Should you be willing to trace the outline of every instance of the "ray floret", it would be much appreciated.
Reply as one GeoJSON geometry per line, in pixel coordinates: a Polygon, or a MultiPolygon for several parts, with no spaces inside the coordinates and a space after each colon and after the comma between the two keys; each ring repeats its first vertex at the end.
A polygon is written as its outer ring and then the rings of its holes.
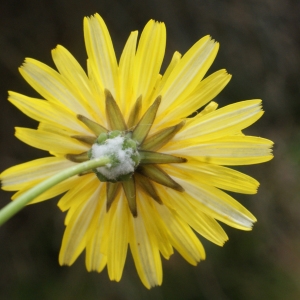
{"type": "Polygon", "coordinates": [[[205,76],[217,54],[220,45],[209,36],[202,37],[183,55],[175,52],[165,72],[161,72],[166,43],[166,29],[164,23],[149,20],[138,39],[138,31],[131,32],[118,63],[109,32],[101,16],[97,14],[84,19],[84,37],[87,54],[87,73],[66,48],[59,45],[51,52],[57,70],[28,57],[20,68],[21,75],[40,94],[42,99],[33,98],[9,91],[9,101],[29,117],[39,122],[37,129],[16,127],[16,137],[27,144],[47,152],[46,157],[11,167],[1,173],[2,189],[16,192],[11,199],[16,199],[38,184],[67,169],[85,165],[80,173],[57,184],[36,197],[31,203],[36,203],[63,194],[57,205],[66,213],[64,234],[59,257],[60,265],[71,265],[84,250],[87,270],[100,272],[107,266],[109,278],[116,281],[121,279],[128,249],[130,249],[139,277],[146,288],[162,284],[162,270],[161,255],[167,259],[177,250],[190,264],[195,265],[205,258],[205,251],[196,233],[221,247],[228,238],[219,221],[240,230],[251,230],[256,218],[244,207],[224,191],[249,194],[256,194],[259,183],[253,178],[229,167],[261,163],[272,159],[272,141],[263,138],[245,135],[243,131],[258,120],[263,114],[261,100],[257,99],[238,102],[221,108],[213,100],[230,81],[231,75],[223,69],[205,76]],[[96,160],[103,160],[100,166],[92,164],[96,160]]]}

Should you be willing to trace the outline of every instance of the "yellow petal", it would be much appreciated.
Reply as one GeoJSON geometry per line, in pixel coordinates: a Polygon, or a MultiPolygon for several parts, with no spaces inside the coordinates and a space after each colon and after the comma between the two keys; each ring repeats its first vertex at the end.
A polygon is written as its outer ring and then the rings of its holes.
{"type": "Polygon", "coordinates": [[[98,102],[95,96],[96,92],[92,83],[87,76],[85,72],[74,57],[73,57],[69,51],[62,46],[58,45],[55,49],[52,50],[52,56],[55,64],[60,73],[63,77],[65,81],[73,92],[87,108],[94,120],[98,122],[105,117],[105,110],[102,111],[100,106],[97,105],[98,102]]]}
{"type": "Polygon", "coordinates": [[[89,58],[95,69],[97,75],[98,83],[102,86],[102,90],[107,89],[112,93],[113,97],[117,100],[119,99],[119,90],[118,69],[117,62],[113,46],[110,35],[106,26],[103,20],[99,14],[94,14],[96,15],[84,19],[84,35],[87,53],[89,58]]]}
{"type": "Polygon", "coordinates": [[[198,238],[187,224],[188,223],[183,222],[174,211],[169,210],[166,206],[157,204],[155,201],[154,204],[161,218],[165,223],[169,232],[169,238],[171,242],[174,247],[190,264],[195,265],[201,260],[205,258],[205,252],[203,247],[198,238]]]}
{"type": "Polygon", "coordinates": [[[103,243],[106,235],[105,228],[106,230],[105,223],[107,215],[106,210],[106,197],[105,188],[101,188],[99,195],[98,202],[98,206],[96,212],[95,210],[96,223],[93,224],[95,228],[87,243],[86,248],[86,267],[88,271],[94,271],[101,272],[107,263],[107,251],[104,253],[101,251],[103,247],[103,243]]]}
{"type": "Polygon", "coordinates": [[[143,107],[143,113],[148,108],[151,103],[148,103],[147,98],[151,93],[153,87],[156,82],[163,59],[165,50],[166,38],[166,31],[164,23],[161,23],[150,20],[146,25],[141,35],[138,46],[134,63],[133,94],[133,100],[136,100],[142,94],[143,103],[147,103],[143,107]]]}
{"type": "Polygon", "coordinates": [[[63,211],[65,211],[76,205],[78,197],[79,199],[81,198],[76,196],[82,194],[83,194],[87,186],[95,184],[95,181],[100,184],[94,173],[93,173],[78,177],[80,178],[80,179],[77,184],[73,186],[73,188],[69,190],[66,194],[61,197],[57,204],[58,207],[63,211]]]}
{"type": "MultiPolygon", "coordinates": [[[[56,135],[61,135],[59,136],[70,138],[70,137],[76,135],[82,135],[84,134],[77,132],[79,131],[71,131],[71,129],[68,130],[68,131],[63,128],[57,124],[53,124],[46,122],[40,122],[38,126],[38,131],[52,133],[56,135]],[[56,126],[57,125],[59,126],[56,126]]],[[[56,152],[52,151],[48,151],[53,155],[58,156],[62,156],[62,154],[58,155],[52,154],[56,152]]],[[[89,136],[91,136],[90,132],[88,135],[89,136]]]]}
{"type": "Polygon", "coordinates": [[[30,58],[26,58],[24,63],[19,69],[21,74],[24,78],[38,93],[51,102],[58,103],[64,105],[65,109],[69,109],[77,114],[83,114],[90,118],[91,118],[89,111],[81,100],[77,98],[73,91],[67,85],[60,74],[48,66],[36,60],[30,58]]]}
{"type": "Polygon", "coordinates": [[[99,185],[94,184],[94,186],[87,189],[84,194],[79,195],[84,201],[77,208],[70,220],[65,231],[59,256],[59,263],[62,265],[71,265],[76,259],[84,249],[86,245],[86,239],[88,230],[96,209],[99,197],[100,187],[99,185]]]}
{"type": "Polygon", "coordinates": [[[5,170],[5,171],[1,173],[0,177],[2,184],[2,189],[9,191],[19,190],[28,186],[32,186],[38,181],[40,181],[76,164],[61,157],[47,157],[38,159],[14,166],[5,170]]]}
{"type": "Polygon", "coordinates": [[[164,204],[170,208],[176,210],[177,214],[182,220],[188,224],[195,230],[204,237],[217,245],[222,246],[228,239],[227,235],[219,224],[215,220],[198,209],[186,200],[181,194],[171,189],[167,189],[163,187],[159,187],[158,189],[164,200],[164,204]]]}
{"type": "Polygon", "coordinates": [[[247,175],[232,169],[222,166],[195,161],[192,161],[184,164],[178,164],[175,166],[167,165],[164,169],[169,175],[173,174],[180,177],[184,180],[188,177],[191,176],[197,179],[199,182],[226,190],[238,193],[251,194],[256,194],[259,184],[255,179],[247,175]]]}
{"type": "Polygon", "coordinates": [[[160,93],[166,82],[176,65],[179,63],[182,55],[177,51],[173,54],[173,56],[170,63],[167,68],[160,82],[159,88],[157,92],[157,95],[160,95],[160,93]]]}
{"type": "MultiPolygon", "coordinates": [[[[273,142],[269,140],[257,137],[247,136],[240,136],[236,135],[222,138],[213,141],[185,147],[183,142],[178,144],[182,146],[182,149],[170,150],[164,150],[165,153],[172,154],[180,156],[184,156],[188,158],[188,160],[196,160],[208,163],[223,165],[247,165],[265,162],[271,160],[273,157],[271,147],[272,149],[273,142]]],[[[172,147],[176,145],[175,142],[172,147]]]]}
{"type": "Polygon", "coordinates": [[[65,109],[62,105],[58,104],[50,103],[50,102],[25,96],[14,92],[9,92],[9,96],[8,100],[12,103],[25,114],[30,117],[40,122],[44,122],[49,123],[53,126],[59,126],[72,132],[76,131],[81,134],[90,134],[90,131],[77,119],[76,114],[70,111],[65,109]]]}
{"type": "Polygon", "coordinates": [[[32,129],[16,127],[16,137],[25,143],[31,146],[44,150],[49,151],[53,151],[59,153],[66,153],[78,154],[85,151],[89,150],[87,146],[72,138],[55,134],[40,130],[36,130],[32,129]]]}
{"type": "Polygon", "coordinates": [[[138,33],[137,31],[133,31],[130,35],[127,41],[121,56],[119,66],[120,90],[120,101],[119,105],[122,112],[126,120],[127,120],[129,113],[130,109],[134,103],[138,99],[134,99],[132,94],[133,90],[132,85],[133,87],[133,67],[136,49],[136,45],[138,33]]]}
{"type": "Polygon", "coordinates": [[[177,101],[174,104],[173,109],[170,109],[166,114],[168,115],[164,118],[164,122],[181,119],[187,117],[216,97],[220,93],[230,80],[231,76],[224,70],[219,70],[206,78],[200,82],[190,95],[186,98],[180,98],[181,102],[177,101]]]}
{"type": "Polygon", "coordinates": [[[256,222],[256,218],[244,207],[238,202],[229,195],[214,187],[206,185],[200,183],[195,179],[191,177],[183,180],[174,176],[174,179],[184,187],[186,192],[182,194],[185,198],[202,211],[207,214],[233,227],[244,230],[251,230],[254,222],[256,222]]]}
{"type": "Polygon", "coordinates": [[[257,121],[262,116],[263,112],[261,109],[261,100],[249,100],[235,103],[224,107],[207,114],[198,116],[187,120],[186,124],[180,132],[175,136],[174,141],[185,140],[196,138],[195,143],[216,139],[226,135],[231,135],[236,132],[242,130],[257,121]]]}
{"type": "MultiPolygon", "coordinates": [[[[91,271],[95,271],[100,272],[104,269],[107,263],[107,258],[104,254],[99,251],[100,245],[102,240],[94,238],[95,239],[90,240],[88,243],[86,251],[86,267],[89,272],[91,271]]],[[[100,236],[98,233],[96,237],[100,236]]]]}
{"type": "Polygon", "coordinates": [[[107,263],[107,259],[106,255],[105,255],[99,251],[100,245],[102,240],[100,239],[94,238],[89,241],[87,245],[86,252],[86,265],[87,271],[91,272],[92,271],[96,271],[100,273],[105,267],[107,263]]]}
{"type": "MultiPolygon", "coordinates": [[[[80,181],[80,179],[77,175],[68,179],[57,184],[40,195],[33,200],[28,204],[33,204],[47,200],[57,196],[69,190],[70,189],[80,181]]],[[[20,190],[16,193],[13,195],[12,200],[16,200],[15,199],[23,194],[33,187],[35,186],[31,185],[30,186],[26,186],[25,188],[20,190]]],[[[40,181],[36,182],[34,183],[36,184],[40,182],[40,181]]]]}
{"type": "Polygon", "coordinates": [[[128,206],[123,192],[118,200],[113,203],[108,213],[109,223],[109,231],[107,255],[107,267],[110,280],[120,281],[122,275],[126,257],[127,253],[128,243],[128,219],[131,215],[128,209],[128,206]]]}
{"type": "MultiPolygon", "coordinates": [[[[94,88],[95,92],[95,97],[97,100],[97,104],[99,108],[100,111],[104,113],[105,111],[105,99],[104,88],[102,83],[100,80],[98,72],[95,65],[91,59],[87,59],[87,70],[88,76],[94,88]]],[[[102,126],[107,127],[107,123],[106,118],[102,118],[99,122],[102,126]]]]}
{"type": "MultiPolygon", "coordinates": [[[[160,255],[159,250],[156,244],[154,239],[151,238],[147,232],[144,220],[140,214],[136,218],[130,217],[129,220],[131,220],[130,225],[130,247],[137,271],[140,278],[143,284],[149,289],[154,286],[161,285],[162,281],[162,271],[160,255]]],[[[138,206],[138,211],[140,211],[139,208],[138,206]]]]}
{"type": "Polygon", "coordinates": [[[158,213],[153,204],[153,200],[145,194],[138,190],[137,191],[138,197],[140,205],[139,207],[140,209],[139,213],[143,219],[148,233],[151,238],[155,240],[161,254],[167,259],[173,254],[173,248],[169,240],[167,228],[164,223],[161,219],[158,213]]]}
{"type": "Polygon", "coordinates": [[[218,44],[211,40],[209,36],[206,36],[198,41],[182,58],[173,70],[161,92],[162,98],[162,103],[159,109],[158,114],[157,123],[169,121],[168,116],[166,113],[174,109],[178,109],[179,106],[184,100],[196,87],[202,79],[215,58],[219,47],[218,44]]]}
{"type": "MultiPolygon", "coordinates": [[[[73,189],[71,189],[65,194],[69,194],[69,201],[65,200],[65,207],[69,205],[69,209],[66,215],[64,224],[67,226],[75,213],[77,213],[78,208],[82,203],[86,201],[85,195],[87,190],[94,189],[99,186],[100,188],[98,199],[98,203],[96,208],[94,211],[94,216],[92,217],[91,224],[89,228],[89,233],[87,233],[88,239],[92,237],[95,233],[93,232],[100,226],[97,225],[100,221],[99,222],[100,214],[103,218],[102,209],[106,214],[105,206],[105,202],[106,198],[104,184],[100,183],[96,176],[93,173],[84,175],[81,179],[80,185],[85,187],[78,193],[73,192],[73,189]]],[[[106,215],[104,214],[104,220],[106,215]]],[[[101,219],[101,224],[103,224],[102,221],[101,219]]]]}

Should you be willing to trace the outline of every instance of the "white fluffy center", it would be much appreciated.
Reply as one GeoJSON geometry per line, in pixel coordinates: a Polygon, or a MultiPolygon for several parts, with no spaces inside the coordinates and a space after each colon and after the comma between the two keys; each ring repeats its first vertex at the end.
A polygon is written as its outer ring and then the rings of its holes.
{"type": "Polygon", "coordinates": [[[135,163],[131,158],[133,152],[133,148],[122,149],[123,144],[125,138],[121,136],[116,137],[111,139],[107,139],[103,145],[93,144],[92,149],[91,147],[92,158],[98,158],[106,156],[113,158],[113,163],[109,163],[105,166],[96,168],[98,169],[96,170],[107,178],[111,180],[115,180],[121,175],[128,174],[134,172],[135,163]]]}

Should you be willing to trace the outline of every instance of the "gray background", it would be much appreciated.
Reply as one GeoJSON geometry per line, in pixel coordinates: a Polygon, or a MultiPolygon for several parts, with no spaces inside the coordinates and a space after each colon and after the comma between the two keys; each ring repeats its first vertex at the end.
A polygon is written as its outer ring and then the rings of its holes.
{"type": "MultiPolygon", "coordinates": [[[[165,22],[167,27],[167,46],[165,62],[169,61],[175,49],[183,53],[204,35],[209,34],[221,44],[219,54],[209,73],[224,67],[234,76],[226,88],[216,99],[221,106],[241,100],[256,98],[262,98],[265,111],[264,117],[245,132],[275,140],[275,159],[267,164],[239,168],[258,179],[261,184],[258,194],[250,196],[233,195],[259,218],[252,232],[242,232],[223,225],[230,238],[222,249],[202,239],[207,253],[207,259],[196,267],[190,266],[176,253],[169,261],[163,260],[164,284],[149,291],[141,285],[129,254],[121,283],[110,282],[105,270],[100,274],[86,272],[83,254],[72,267],[58,267],[58,256],[63,230],[63,215],[56,206],[57,199],[27,207],[10,221],[0,228],[0,299],[7,299],[173,299],[300,299],[300,237],[299,161],[300,147],[299,121],[300,111],[300,62],[299,1],[272,0],[213,0],[209,1],[193,0],[166,0],[122,1],[80,0],[76,1],[58,0],[2,0],[0,6],[0,136],[0,171],[10,166],[47,155],[43,152],[25,145],[14,137],[14,126],[37,128],[37,123],[21,113],[7,101],[7,90],[12,90],[31,96],[37,95],[20,76],[18,69],[25,57],[32,57],[52,66],[50,51],[58,44],[65,45],[84,67],[86,58],[82,25],[83,17],[99,12],[110,30],[118,58],[130,31],[142,28],[150,18],[165,22]]],[[[0,191],[0,207],[8,203],[11,193],[0,191]]]]}

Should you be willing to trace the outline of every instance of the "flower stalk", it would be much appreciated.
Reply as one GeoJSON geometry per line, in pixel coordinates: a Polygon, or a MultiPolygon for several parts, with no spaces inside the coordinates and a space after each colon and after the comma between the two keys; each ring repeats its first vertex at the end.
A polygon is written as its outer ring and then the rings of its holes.
{"type": "Polygon", "coordinates": [[[92,169],[104,166],[111,163],[111,158],[107,157],[100,157],[102,158],[97,158],[87,161],[81,163],[71,167],[56,174],[38,184],[21,195],[13,201],[0,210],[0,227],[13,216],[38,196],[57,184],[71,177],[92,169]]]}

